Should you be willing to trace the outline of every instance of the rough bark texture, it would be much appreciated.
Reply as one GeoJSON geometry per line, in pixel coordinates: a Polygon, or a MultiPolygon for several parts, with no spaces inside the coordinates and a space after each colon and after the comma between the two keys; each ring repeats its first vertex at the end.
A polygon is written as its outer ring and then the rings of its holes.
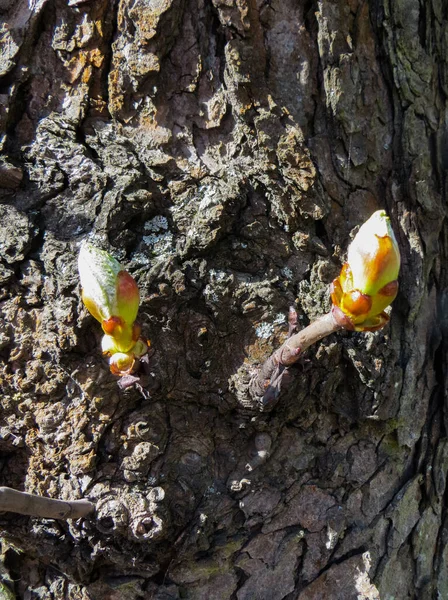
{"type": "Polygon", "coordinates": [[[0,519],[4,565],[0,593],[27,599],[357,600],[448,598],[446,351],[448,318],[446,205],[448,56],[448,4],[440,0],[1,0],[0,91],[3,160],[0,166],[0,279],[1,485],[62,500],[87,498],[98,506],[94,517],[64,523],[4,513],[0,519]],[[270,412],[261,412],[248,395],[248,382],[260,363],[286,338],[288,306],[295,305],[302,325],[329,310],[328,284],[338,272],[353,229],[382,206],[390,213],[403,255],[400,289],[388,328],[374,334],[338,332],[308,350],[288,390],[270,412]],[[142,291],[140,319],[154,351],[141,389],[120,390],[100,352],[100,327],[81,305],[76,265],[78,243],[87,237],[114,254],[135,276],[142,291]]]}

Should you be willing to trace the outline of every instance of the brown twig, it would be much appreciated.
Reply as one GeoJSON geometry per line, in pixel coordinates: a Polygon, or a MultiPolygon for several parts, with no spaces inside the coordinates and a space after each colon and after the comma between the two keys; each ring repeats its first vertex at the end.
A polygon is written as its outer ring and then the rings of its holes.
{"type": "Polygon", "coordinates": [[[335,319],[332,311],[324,315],[296,334],[291,335],[296,325],[295,312],[291,308],[289,317],[290,329],[290,337],[264,362],[256,376],[252,380],[249,387],[251,395],[257,399],[263,409],[271,405],[279,398],[282,384],[288,377],[288,367],[298,361],[303,352],[311,345],[317,342],[326,336],[343,328],[335,319]]]}
{"type": "Polygon", "coordinates": [[[86,500],[65,501],[48,498],[24,492],[19,491],[4,486],[0,488],[0,512],[11,512],[43,518],[62,519],[77,519],[86,516],[94,510],[95,505],[86,500]]]}

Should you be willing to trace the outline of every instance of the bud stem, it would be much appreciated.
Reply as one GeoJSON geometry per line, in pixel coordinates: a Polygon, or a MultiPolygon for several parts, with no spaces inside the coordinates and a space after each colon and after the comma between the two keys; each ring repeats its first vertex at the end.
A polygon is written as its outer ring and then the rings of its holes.
{"type": "Polygon", "coordinates": [[[65,501],[53,499],[15,490],[11,488],[2,486],[0,489],[0,511],[11,512],[43,518],[62,519],[78,519],[86,516],[94,510],[95,505],[86,500],[65,501]]]}
{"type": "Polygon", "coordinates": [[[287,367],[297,362],[302,354],[308,347],[322,339],[322,338],[343,328],[334,318],[332,311],[320,317],[304,329],[288,338],[263,364],[258,373],[251,381],[249,389],[252,396],[257,398],[262,407],[266,407],[276,401],[281,391],[281,381],[283,377],[287,372],[287,367]]]}

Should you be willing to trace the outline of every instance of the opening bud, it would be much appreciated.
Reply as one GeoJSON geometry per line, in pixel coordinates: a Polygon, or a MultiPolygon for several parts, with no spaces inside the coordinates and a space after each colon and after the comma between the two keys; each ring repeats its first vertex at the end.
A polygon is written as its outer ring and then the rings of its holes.
{"type": "Polygon", "coordinates": [[[348,319],[354,329],[359,330],[375,330],[382,327],[390,320],[384,310],[395,298],[398,292],[398,283],[397,279],[400,266],[400,255],[398,245],[388,217],[384,210],[375,212],[360,228],[349,248],[347,262],[343,266],[339,277],[334,280],[331,287],[331,296],[333,305],[338,309],[332,313],[341,320],[341,326],[348,319]]]}
{"type": "Polygon", "coordinates": [[[82,289],[82,299],[86,307],[93,317],[100,322],[105,335],[102,341],[102,349],[104,354],[110,356],[110,362],[111,370],[114,374],[121,375],[131,372],[134,367],[135,359],[146,353],[147,345],[140,337],[140,326],[135,323],[140,300],[138,287],[132,276],[124,270],[118,261],[108,253],[99,249],[88,243],[82,243],[78,259],[78,266],[82,289]]]}

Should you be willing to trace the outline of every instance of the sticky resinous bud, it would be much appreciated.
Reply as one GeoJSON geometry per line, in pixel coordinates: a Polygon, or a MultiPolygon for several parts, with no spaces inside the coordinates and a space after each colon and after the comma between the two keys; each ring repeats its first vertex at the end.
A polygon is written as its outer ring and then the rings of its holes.
{"type": "Polygon", "coordinates": [[[135,321],[137,314],[140,300],[138,286],[133,278],[120,264],[114,257],[86,242],[81,245],[78,260],[78,266],[82,290],[82,300],[88,310],[95,319],[99,321],[105,334],[102,341],[102,349],[104,354],[110,357],[110,364],[111,372],[120,376],[133,372],[138,364],[138,359],[146,353],[148,346],[140,337],[141,328],[135,321]]]}
{"type": "Polygon", "coordinates": [[[343,266],[339,277],[334,280],[331,287],[331,297],[333,305],[333,314],[337,322],[346,329],[362,331],[372,331],[382,328],[390,319],[384,311],[395,298],[398,292],[398,283],[397,279],[400,266],[400,255],[398,245],[388,216],[382,209],[374,213],[360,228],[353,241],[349,247],[347,261],[343,266]]]}

